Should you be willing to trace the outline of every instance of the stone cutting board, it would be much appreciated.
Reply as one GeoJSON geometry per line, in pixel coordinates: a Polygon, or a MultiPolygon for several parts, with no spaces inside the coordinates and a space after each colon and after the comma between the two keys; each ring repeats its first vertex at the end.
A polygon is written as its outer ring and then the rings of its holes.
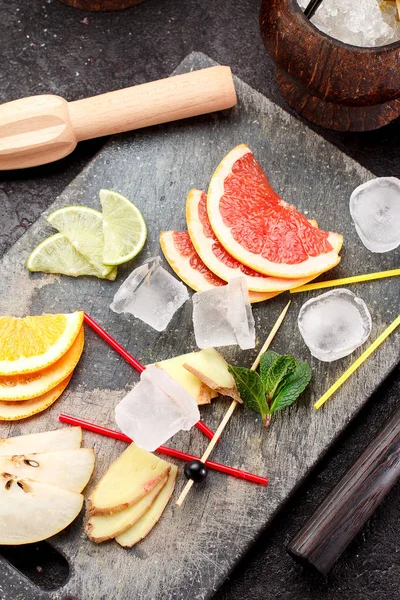
{"type": "MultiPolygon", "coordinates": [[[[315,218],[323,229],[341,231],[345,239],[341,264],[328,276],[335,277],[399,267],[399,250],[384,254],[372,254],[363,247],[354,230],[348,208],[348,199],[353,188],[374,176],[306,126],[236,78],[239,103],[233,110],[114,137],[50,207],[49,212],[66,205],[81,204],[99,208],[98,192],[101,187],[117,190],[131,199],[141,208],[148,226],[148,242],[139,257],[119,271],[117,282],[28,273],[23,266],[29,253],[52,230],[42,216],[4,257],[0,266],[0,314],[24,315],[85,309],[144,364],[196,349],[191,319],[191,301],[184,305],[165,332],[159,333],[130,316],[117,316],[108,309],[112,296],[129,272],[146,258],[160,253],[158,240],[159,230],[185,229],[185,198],[190,187],[207,188],[210,177],[223,156],[238,143],[248,143],[277,190],[310,218],[315,218]]],[[[396,331],[318,413],[311,405],[362,351],[328,365],[312,358],[301,340],[296,323],[299,307],[316,292],[289,296],[288,292],[254,308],[257,332],[257,349],[244,353],[234,347],[222,349],[228,361],[249,365],[290,296],[293,304],[271,348],[310,361],[313,372],[312,384],[295,407],[275,417],[269,430],[263,430],[258,418],[247,409],[238,408],[213,455],[215,460],[270,477],[270,485],[266,488],[212,472],[205,483],[193,489],[180,510],[171,502],[160,523],[146,539],[130,551],[112,542],[95,545],[83,533],[83,514],[67,530],[50,540],[68,559],[72,570],[66,585],[54,591],[42,591],[0,559],[0,596],[5,600],[49,600],[78,598],[82,600],[197,600],[209,598],[287,498],[400,359],[400,334],[396,331]]],[[[85,351],[68,389],[51,408],[39,416],[11,425],[0,423],[0,437],[59,428],[58,413],[64,412],[114,428],[113,412],[116,404],[137,381],[139,375],[92,332],[86,329],[85,351]]],[[[374,322],[369,342],[376,338],[399,313],[399,279],[390,279],[351,286],[368,304],[374,322]]],[[[98,460],[87,494],[124,447],[123,443],[84,432],[84,446],[94,446],[98,460]]],[[[175,436],[170,445],[201,455],[208,441],[196,430],[175,436]]],[[[202,418],[215,429],[229,403],[221,398],[202,410],[202,418]]],[[[216,64],[207,57],[196,52],[187,57],[175,72],[185,72],[216,64]]],[[[175,499],[186,482],[180,474],[175,499]]]]}

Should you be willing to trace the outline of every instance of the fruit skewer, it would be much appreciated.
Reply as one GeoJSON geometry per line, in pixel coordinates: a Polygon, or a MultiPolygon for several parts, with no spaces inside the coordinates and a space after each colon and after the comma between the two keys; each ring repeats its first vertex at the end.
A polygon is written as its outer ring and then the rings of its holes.
{"type": "MultiPolygon", "coordinates": [[[[104,340],[132,366],[141,374],[146,368],[129,353],[91,317],[86,312],[84,315],[84,321],[104,340]]],[[[199,430],[211,440],[214,438],[214,432],[201,420],[195,423],[199,430]]]]}
{"type": "MultiPolygon", "coordinates": [[[[233,400],[209,444],[201,458],[201,462],[205,463],[217,443],[218,439],[232,415],[238,403],[236,400],[233,400]]],[[[251,367],[251,370],[256,370],[262,355],[268,348],[276,334],[281,324],[282,323],[289,308],[291,302],[290,300],[281,313],[261,349],[251,367]]],[[[190,479],[182,491],[176,503],[177,506],[181,506],[192,486],[195,480],[190,479]]]]}
{"type": "MultiPolygon", "coordinates": [[[[83,420],[79,418],[61,413],[59,416],[59,420],[64,423],[80,427],[89,431],[126,442],[131,444],[132,440],[124,434],[83,420]]],[[[268,485],[268,478],[254,474],[226,465],[212,461],[207,460],[205,464],[208,468],[254,483],[264,485],[268,485]]],[[[171,448],[165,446],[161,446],[155,451],[169,456],[187,461],[198,460],[197,456],[171,448]]]]}

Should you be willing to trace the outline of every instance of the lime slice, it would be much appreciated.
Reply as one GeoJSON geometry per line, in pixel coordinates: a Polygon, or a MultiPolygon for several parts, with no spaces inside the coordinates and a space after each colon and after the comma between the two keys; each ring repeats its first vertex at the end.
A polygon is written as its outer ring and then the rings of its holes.
{"type": "Polygon", "coordinates": [[[100,190],[100,200],[103,212],[103,220],[104,242],[103,262],[108,265],[119,265],[131,259],[137,255],[143,247],[147,234],[147,230],[145,222],[141,213],[136,206],[126,198],[120,194],[109,190],[100,190]]]}
{"type": "Polygon", "coordinates": [[[107,276],[102,275],[86,258],[83,254],[79,253],[66,237],[60,233],[58,233],[47,238],[38,245],[32,252],[28,258],[26,265],[27,269],[34,272],[38,271],[57,274],[62,274],[76,277],[82,275],[93,275],[100,278],[105,278],[110,280],[114,280],[117,273],[117,269],[113,269],[107,276]]]}
{"type": "Polygon", "coordinates": [[[56,229],[65,236],[79,253],[84,255],[87,259],[103,277],[107,277],[111,271],[112,267],[104,265],[102,260],[104,244],[103,225],[103,219],[100,212],[91,208],[80,206],[68,206],[57,210],[52,213],[47,217],[47,221],[56,229]]]}

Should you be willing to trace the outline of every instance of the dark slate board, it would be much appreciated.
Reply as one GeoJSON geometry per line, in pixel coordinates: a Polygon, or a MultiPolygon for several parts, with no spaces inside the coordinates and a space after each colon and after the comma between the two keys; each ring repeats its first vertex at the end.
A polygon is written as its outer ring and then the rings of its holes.
{"type": "MultiPolygon", "coordinates": [[[[348,200],[353,188],[374,176],[368,171],[240,80],[236,80],[240,105],[229,111],[113,138],[55,202],[49,211],[72,203],[99,207],[98,192],[101,187],[116,189],[139,205],[148,224],[149,236],[144,252],[132,263],[121,269],[116,283],[28,273],[23,266],[30,250],[52,230],[42,216],[2,259],[0,270],[1,286],[0,313],[18,315],[85,309],[144,364],[196,349],[191,321],[191,302],[187,302],[164,333],[159,333],[131,317],[114,315],[108,307],[114,293],[127,274],[145,258],[159,253],[158,234],[161,229],[185,229],[184,200],[190,187],[206,188],[211,174],[223,156],[238,143],[248,143],[278,191],[322,227],[344,233],[343,260],[330,277],[399,267],[399,251],[376,255],[366,251],[356,235],[349,215],[348,200]]],[[[363,350],[334,363],[321,363],[311,357],[297,330],[296,319],[300,307],[310,294],[292,295],[293,304],[272,348],[279,352],[287,352],[312,363],[313,383],[300,402],[283,416],[278,415],[269,430],[263,431],[257,417],[248,410],[237,410],[212,458],[271,478],[268,489],[211,472],[207,482],[192,490],[181,510],[172,503],[151,535],[130,552],[112,542],[96,545],[87,539],[82,528],[83,516],[51,542],[71,561],[71,576],[63,588],[50,592],[39,590],[4,562],[0,563],[0,594],[7,600],[27,599],[134,600],[197,600],[209,598],[291,493],[399,360],[400,336],[396,331],[321,411],[315,412],[311,405],[363,350]]],[[[113,408],[138,379],[137,374],[92,332],[87,330],[85,350],[69,388],[53,407],[38,417],[12,425],[0,424],[0,437],[57,428],[59,412],[66,412],[114,428],[113,408]]],[[[390,279],[352,286],[369,305],[374,322],[369,344],[399,313],[399,279],[390,279]]],[[[84,444],[96,448],[97,464],[88,493],[123,448],[124,444],[84,432],[84,444]]],[[[258,349],[290,296],[286,293],[254,308],[258,349]]],[[[208,442],[197,429],[177,435],[170,444],[200,455],[208,442]]],[[[202,410],[203,419],[215,429],[228,405],[227,400],[220,400],[202,410]]],[[[205,56],[195,52],[185,59],[176,72],[184,72],[216,64],[205,56]]],[[[250,365],[258,350],[244,353],[233,347],[222,350],[229,361],[250,365]]],[[[175,498],[186,482],[179,476],[175,498]]]]}

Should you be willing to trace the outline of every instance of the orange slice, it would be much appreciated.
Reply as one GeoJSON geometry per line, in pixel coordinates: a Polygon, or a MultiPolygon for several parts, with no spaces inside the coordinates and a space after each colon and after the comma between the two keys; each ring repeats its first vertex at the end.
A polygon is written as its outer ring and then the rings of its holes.
{"type": "MultiPolygon", "coordinates": [[[[304,285],[317,276],[297,279],[288,279],[273,277],[259,273],[248,267],[229,254],[221,244],[215,235],[210,223],[207,212],[207,197],[204,191],[193,189],[188,194],[186,205],[186,215],[189,235],[198,254],[207,267],[219,277],[227,281],[235,277],[244,276],[249,290],[260,292],[280,292],[304,285]]],[[[315,227],[317,222],[311,221],[315,227]]]]}
{"type": "Polygon", "coordinates": [[[60,396],[68,384],[72,376],[72,372],[70,375],[55,387],[44,394],[34,399],[21,402],[0,402],[0,421],[12,421],[24,419],[36,414],[44,410],[54,403],[60,396]]]}
{"type": "Polygon", "coordinates": [[[18,318],[7,316],[0,317],[0,375],[12,375],[30,373],[41,370],[54,363],[66,353],[77,337],[82,325],[84,314],[82,310],[69,314],[47,314],[39,316],[30,316],[23,318],[18,318]]]}
{"type": "MultiPolygon", "coordinates": [[[[166,231],[160,233],[160,244],[165,257],[171,267],[187,286],[198,292],[204,291],[216,287],[226,285],[227,282],[215,275],[203,262],[196,251],[187,232],[166,231]]],[[[277,295],[280,292],[270,293],[263,293],[249,292],[250,300],[253,303],[269,299],[277,295]]]]}
{"type": "Polygon", "coordinates": [[[247,266],[261,273],[280,278],[294,279],[314,276],[335,266],[341,261],[338,252],[343,242],[342,236],[336,233],[329,233],[316,228],[300,213],[292,206],[288,205],[271,187],[264,173],[248,147],[243,144],[233,149],[222,161],[216,170],[211,180],[207,196],[207,211],[210,222],[216,236],[228,253],[247,266]]]}
{"type": "Polygon", "coordinates": [[[0,376],[0,402],[12,401],[15,402],[28,400],[35,398],[44,394],[55,387],[69,375],[73,371],[79,360],[83,350],[84,342],[84,330],[82,326],[76,339],[69,350],[57,361],[45,369],[33,373],[29,373],[22,375],[0,376]]]}

